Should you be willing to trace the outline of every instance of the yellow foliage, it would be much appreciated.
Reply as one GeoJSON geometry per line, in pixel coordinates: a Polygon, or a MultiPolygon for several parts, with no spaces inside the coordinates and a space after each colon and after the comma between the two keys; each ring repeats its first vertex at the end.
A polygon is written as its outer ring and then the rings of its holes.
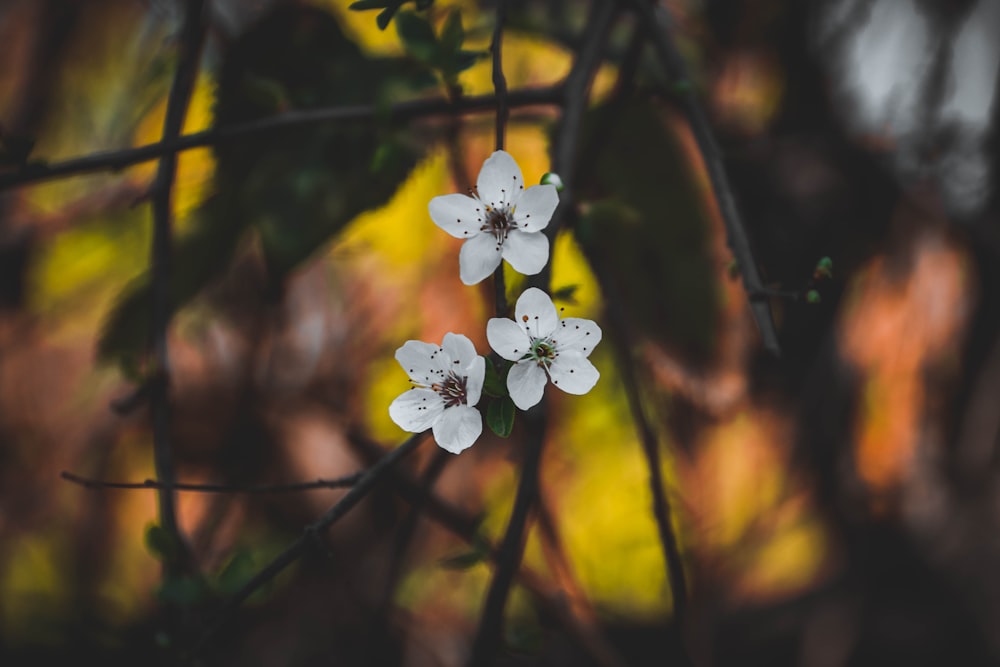
{"type": "Polygon", "coordinates": [[[55,641],[59,639],[56,622],[68,611],[71,569],[62,557],[67,552],[61,543],[65,536],[61,530],[50,534],[43,532],[24,535],[4,547],[4,570],[0,575],[0,616],[5,620],[1,626],[5,641],[13,644],[35,641],[55,641]]]}

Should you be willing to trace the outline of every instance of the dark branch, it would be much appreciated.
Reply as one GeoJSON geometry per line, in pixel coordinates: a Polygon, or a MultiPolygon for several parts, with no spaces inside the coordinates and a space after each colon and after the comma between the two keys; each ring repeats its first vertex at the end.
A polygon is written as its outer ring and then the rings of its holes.
{"type": "MultiPolygon", "coordinates": [[[[468,665],[483,665],[489,662],[500,645],[503,626],[503,614],[515,574],[520,566],[526,539],[527,522],[538,497],[539,471],[545,439],[546,421],[544,400],[539,406],[525,414],[526,445],[521,475],[510,519],[501,544],[468,665]]],[[[584,33],[584,49],[577,57],[566,81],[563,115],[557,137],[553,166],[563,179],[564,187],[560,203],[546,231],[553,238],[558,230],[561,218],[572,204],[572,187],[580,123],[586,108],[590,84],[598,67],[615,12],[615,2],[594,0],[584,33]]],[[[550,263],[532,282],[548,290],[551,275],[550,263]]]]}
{"type": "Polygon", "coordinates": [[[355,507],[398,463],[417,448],[429,431],[413,435],[401,445],[387,454],[365,471],[350,491],[317,520],[306,527],[298,538],[227,600],[220,610],[216,623],[207,630],[195,650],[200,651],[223,626],[248,597],[277,576],[287,567],[303,556],[308,548],[316,543],[323,533],[355,507]]]}
{"type": "MultiPolygon", "coordinates": [[[[679,93],[679,103],[691,128],[705,164],[724,222],[730,247],[738,263],[746,290],[750,293],[761,293],[763,285],[753,254],[749,238],[724,168],[722,157],[709,122],[693,92],[679,93]]],[[[690,76],[686,63],[675,46],[670,16],[666,10],[645,0],[628,0],[636,12],[639,23],[645,28],[667,74],[674,82],[691,82],[690,76]]],[[[769,305],[766,301],[751,299],[750,307],[759,328],[764,348],[776,356],[780,355],[780,345],[769,305]]]]}
{"type": "MultiPolygon", "coordinates": [[[[0,174],[0,191],[28,184],[76,175],[108,171],[117,171],[133,165],[158,159],[164,156],[292,127],[333,122],[360,122],[383,118],[395,123],[444,114],[492,111],[496,106],[496,98],[492,95],[460,97],[455,101],[445,98],[407,101],[392,105],[387,109],[374,105],[356,105],[286,112],[272,117],[190,134],[152,144],[120,150],[97,152],[55,163],[33,162],[18,170],[0,174]]],[[[562,98],[561,85],[551,87],[511,91],[506,98],[509,108],[559,104],[562,98]]]]}
{"type": "MultiPolygon", "coordinates": [[[[506,127],[509,115],[508,94],[506,79],[502,67],[502,38],[506,15],[506,0],[498,0],[494,28],[491,45],[492,59],[492,79],[496,102],[495,141],[495,151],[504,150],[506,127]]],[[[507,316],[508,309],[503,262],[502,260],[494,271],[493,279],[495,296],[495,313],[497,318],[503,318],[507,316]]]]}
{"type": "Polygon", "coordinates": [[[101,490],[110,489],[133,490],[142,489],[170,490],[175,491],[225,494],[263,494],[299,492],[317,489],[334,489],[354,486],[362,476],[362,472],[334,479],[319,479],[312,481],[280,484],[245,486],[238,486],[219,484],[202,484],[177,482],[170,484],[149,479],[139,482],[113,482],[82,477],[67,471],[62,471],[61,478],[89,489],[101,490]]]}
{"type": "MultiPolygon", "coordinates": [[[[170,436],[169,372],[170,364],[167,339],[171,308],[169,289],[172,269],[171,262],[172,231],[171,214],[172,191],[177,163],[177,153],[169,153],[161,158],[152,190],[153,234],[151,253],[152,293],[151,348],[158,378],[149,388],[152,418],[154,462],[157,479],[166,486],[158,490],[159,519],[164,530],[175,538],[176,544],[185,544],[177,524],[173,488],[174,475],[170,436]]],[[[161,143],[173,142],[180,136],[197,75],[205,29],[203,24],[204,0],[187,0],[181,32],[179,60],[168,98],[161,143]]],[[[187,568],[189,559],[182,553],[175,562],[164,563],[168,572],[187,568]]]]}

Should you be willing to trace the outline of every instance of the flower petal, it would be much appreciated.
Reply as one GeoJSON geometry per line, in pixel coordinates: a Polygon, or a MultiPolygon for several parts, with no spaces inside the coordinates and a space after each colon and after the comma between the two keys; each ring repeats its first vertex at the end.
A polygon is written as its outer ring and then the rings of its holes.
{"type": "Polygon", "coordinates": [[[602,339],[602,331],[598,325],[591,320],[580,318],[566,318],[561,320],[553,338],[560,353],[571,351],[579,352],[584,357],[588,356],[602,339]]]}
{"type": "Polygon", "coordinates": [[[548,224],[559,202],[558,193],[554,185],[534,185],[525,190],[518,202],[514,217],[519,229],[531,232],[537,232],[543,230],[548,224]]]}
{"type": "Polygon", "coordinates": [[[513,157],[507,152],[501,150],[493,153],[484,163],[477,180],[477,191],[481,201],[495,208],[518,203],[524,188],[524,183],[521,171],[513,157]]]}
{"type": "Polygon", "coordinates": [[[449,355],[451,363],[449,370],[458,371],[463,370],[478,356],[474,344],[466,336],[449,332],[444,335],[442,345],[445,352],[449,355]]]}
{"type": "Polygon", "coordinates": [[[573,351],[560,352],[548,369],[549,374],[554,385],[568,393],[578,395],[587,393],[594,387],[600,376],[599,372],[589,360],[580,353],[573,351]]]}
{"type": "Polygon", "coordinates": [[[457,454],[471,446],[482,433],[482,417],[477,409],[461,405],[445,409],[444,414],[433,426],[433,432],[435,440],[440,447],[453,454],[457,454]]]}
{"type": "Polygon", "coordinates": [[[456,238],[469,238],[479,232],[483,215],[481,202],[471,197],[460,194],[449,194],[451,195],[436,196],[428,203],[428,211],[433,222],[444,231],[456,238]]]}
{"type": "Polygon", "coordinates": [[[465,401],[469,407],[477,405],[480,400],[485,377],[485,359],[481,356],[476,356],[465,370],[467,380],[466,389],[467,400],[465,401]]]}
{"type": "Polygon", "coordinates": [[[535,275],[543,269],[549,258],[549,240],[543,233],[526,233],[519,230],[513,230],[509,234],[502,247],[503,258],[517,271],[525,275],[535,275]]]}
{"type": "Polygon", "coordinates": [[[463,244],[459,255],[460,271],[460,278],[464,284],[471,285],[479,283],[493,272],[500,263],[501,259],[501,248],[491,234],[478,233],[463,244]]]}
{"type": "Polygon", "coordinates": [[[525,361],[512,366],[507,378],[507,386],[512,400],[519,409],[526,410],[539,403],[543,395],[547,380],[545,372],[535,361],[525,361]]]}
{"type": "Polygon", "coordinates": [[[444,378],[449,370],[449,359],[441,346],[414,340],[409,340],[395,352],[395,358],[413,382],[422,385],[429,385],[444,378]]]}
{"type": "Polygon", "coordinates": [[[530,351],[531,342],[521,327],[511,320],[506,318],[491,318],[487,324],[487,339],[492,349],[503,358],[512,361],[517,361],[530,351]]]}
{"type": "Polygon", "coordinates": [[[443,400],[437,393],[430,389],[414,388],[403,393],[392,402],[389,407],[389,413],[391,418],[399,427],[408,432],[419,433],[429,428],[438,420],[445,409],[443,400]]]}
{"type": "Polygon", "coordinates": [[[540,289],[532,287],[524,291],[517,301],[515,308],[515,322],[533,338],[545,338],[551,335],[556,329],[558,325],[558,315],[555,307],[549,296],[540,289]]]}

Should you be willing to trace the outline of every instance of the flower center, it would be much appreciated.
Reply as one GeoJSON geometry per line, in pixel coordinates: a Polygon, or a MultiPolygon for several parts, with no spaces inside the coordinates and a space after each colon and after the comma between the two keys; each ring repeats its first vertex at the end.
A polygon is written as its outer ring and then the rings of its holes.
{"type": "Polygon", "coordinates": [[[547,368],[554,360],[558,355],[555,345],[555,342],[546,338],[534,338],[532,342],[530,358],[540,366],[547,368]]]}
{"type": "Polygon", "coordinates": [[[448,376],[441,382],[432,384],[430,388],[442,397],[446,408],[466,404],[467,402],[467,377],[464,376],[460,377],[453,372],[449,372],[448,376]]]}
{"type": "Polygon", "coordinates": [[[502,245],[511,230],[517,229],[518,225],[513,218],[512,212],[505,206],[495,208],[488,205],[486,205],[487,212],[485,220],[479,230],[491,234],[497,242],[498,245],[502,245]]]}

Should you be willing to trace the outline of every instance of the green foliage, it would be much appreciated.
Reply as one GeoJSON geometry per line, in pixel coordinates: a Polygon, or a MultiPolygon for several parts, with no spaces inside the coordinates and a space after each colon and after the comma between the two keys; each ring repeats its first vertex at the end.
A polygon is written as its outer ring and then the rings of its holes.
{"type": "Polygon", "coordinates": [[[252,554],[248,549],[243,548],[236,550],[223,567],[216,578],[215,587],[221,592],[228,595],[240,590],[257,572],[256,562],[252,554]]]}
{"type": "Polygon", "coordinates": [[[502,362],[501,369],[497,369],[490,357],[485,357],[485,364],[484,393],[488,396],[497,398],[502,397],[506,397],[508,393],[506,386],[506,376],[509,369],[509,365],[502,362]]]}
{"type": "Polygon", "coordinates": [[[658,109],[646,100],[621,100],[589,110],[584,123],[584,156],[579,177],[578,196],[588,204],[575,232],[613,311],[628,319],[628,328],[672,348],[683,350],[692,359],[705,359],[712,351],[719,306],[715,270],[709,251],[708,219],[686,157],[658,109]]]}
{"type": "Polygon", "coordinates": [[[154,557],[163,562],[169,562],[175,559],[179,552],[178,545],[175,538],[159,524],[151,523],[146,526],[144,537],[144,543],[147,549],[154,557]]]}
{"type": "Polygon", "coordinates": [[[472,541],[469,549],[450,556],[442,558],[439,562],[440,567],[450,570],[466,570],[486,561],[490,558],[490,546],[482,537],[477,534],[472,541]]]}
{"type": "MultiPolygon", "coordinates": [[[[383,9],[376,17],[376,23],[380,30],[385,30],[392,19],[398,11],[407,0],[358,0],[350,5],[349,9],[356,11],[361,11],[373,9],[383,9]]],[[[415,5],[418,10],[424,10],[433,5],[433,0],[416,0],[415,5]]]]}
{"type": "Polygon", "coordinates": [[[436,35],[432,26],[427,18],[411,12],[402,12],[397,16],[396,23],[398,34],[408,53],[417,61],[438,72],[445,84],[451,86],[457,85],[458,74],[474,65],[484,54],[480,52],[465,51],[462,47],[465,36],[459,10],[455,9],[450,12],[442,28],[440,36],[436,35]]]}
{"type": "MultiPolygon", "coordinates": [[[[387,201],[417,163],[422,151],[405,135],[387,131],[370,121],[363,123],[329,123],[288,128],[221,143],[216,148],[217,166],[213,196],[196,214],[187,234],[175,241],[172,253],[174,270],[169,288],[173,308],[183,307],[213,281],[221,277],[249,231],[255,232],[268,270],[268,291],[279,296],[288,275],[322,248],[354,217],[387,201]]],[[[343,34],[333,17],[319,9],[284,5],[245,33],[229,51],[220,76],[214,122],[221,127],[270,117],[278,110],[377,103],[412,79],[413,67],[406,60],[370,58],[343,34]]],[[[107,318],[98,345],[98,358],[134,368],[139,367],[148,338],[150,315],[150,278],[147,273],[129,285],[107,318]]]]}
{"type": "Polygon", "coordinates": [[[488,425],[494,433],[501,437],[505,438],[509,436],[513,429],[515,414],[515,407],[512,400],[508,397],[491,399],[487,408],[486,419],[488,425]]]}

